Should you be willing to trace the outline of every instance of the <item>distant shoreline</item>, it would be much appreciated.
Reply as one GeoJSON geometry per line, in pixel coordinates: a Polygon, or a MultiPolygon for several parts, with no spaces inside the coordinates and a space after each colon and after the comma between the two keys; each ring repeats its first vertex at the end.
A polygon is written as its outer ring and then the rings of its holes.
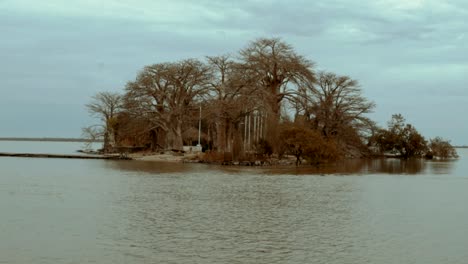
{"type": "Polygon", "coordinates": [[[4,137],[0,137],[0,141],[26,141],[45,142],[103,142],[99,140],[92,140],[80,138],[30,138],[4,137]]]}

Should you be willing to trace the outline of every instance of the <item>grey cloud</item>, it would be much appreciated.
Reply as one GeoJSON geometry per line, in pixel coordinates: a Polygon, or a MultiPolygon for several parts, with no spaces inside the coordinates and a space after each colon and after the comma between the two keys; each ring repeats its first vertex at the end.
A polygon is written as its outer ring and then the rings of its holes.
{"type": "MultiPolygon", "coordinates": [[[[205,20],[206,25],[228,28],[232,28],[243,29],[247,28],[268,34],[276,34],[306,36],[319,36],[325,33],[329,28],[341,25],[347,25],[351,24],[366,32],[376,36],[376,40],[387,41],[397,38],[406,38],[411,39],[420,38],[424,35],[433,32],[433,28],[427,24],[428,20],[397,20],[382,16],[382,10],[375,10],[369,9],[369,2],[363,1],[351,4],[347,1],[327,1],[326,3],[314,1],[296,1],[292,4],[284,1],[270,1],[266,2],[256,1],[244,1],[235,8],[229,4],[216,4],[215,10],[223,14],[223,18],[218,20],[207,18],[205,20]]],[[[211,6],[205,2],[207,8],[214,8],[211,6]]],[[[359,39],[355,40],[359,42],[363,41],[359,39]]],[[[339,38],[342,36],[335,36],[333,37],[339,38]]]]}
{"type": "MultiPolygon", "coordinates": [[[[463,36],[467,31],[467,4],[463,1],[452,1],[445,9],[435,10],[425,8],[415,11],[401,11],[396,15],[389,11],[375,8],[370,1],[294,1],[212,1],[202,0],[197,4],[199,8],[216,15],[190,16],[190,20],[177,19],[169,22],[105,17],[73,17],[17,13],[0,13],[0,30],[2,37],[0,44],[0,123],[11,125],[0,133],[9,136],[15,130],[25,129],[15,119],[36,120],[42,116],[51,115],[67,128],[62,132],[79,134],[79,127],[89,121],[83,106],[95,92],[106,90],[121,91],[127,81],[132,80],[144,65],[193,57],[230,53],[234,54],[254,38],[278,36],[294,46],[298,52],[317,63],[319,69],[329,70],[350,76],[360,81],[366,96],[378,103],[375,118],[381,124],[385,124],[392,113],[400,112],[416,122],[422,131],[452,138],[455,143],[462,144],[468,143],[464,135],[468,134],[468,128],[448,119],[442,128],[434,128],[428,121],[433,114],[431,105],[440,104],[443,113],[468,111],[465,69],[468,69],[468,36],[463,36]],[[70,112],[69,119],[52,112],[56,110],[65,113],[70,112]],[[461,126],[456,134],[446,127],[461,126]],[[346,32],[347,28],[355,28],[356,32],[346,32]]],[[[52,129],[42,128],[38,121],[39,133],[52,133],[52,129]]],[[[174,16],[184,16],[182,11],[174,16]]],[[[48,126],[53,127],[52,121],[48,126]]]]}

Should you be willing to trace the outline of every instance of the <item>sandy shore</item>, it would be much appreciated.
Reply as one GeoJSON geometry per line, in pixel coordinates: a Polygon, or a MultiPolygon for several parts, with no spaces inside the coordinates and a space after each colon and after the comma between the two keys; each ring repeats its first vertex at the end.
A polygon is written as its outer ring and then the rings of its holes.
{"type": "Polygon", "coordinates": [[[131,154],[128,156],[135,160],[148,161],[152,161],[173,162],[183,162],[183,161],[188,159],[192,159],[198,155],[196,154],[188,154],[180,155],[168,153],[164,154],[144,154],[134,153],[136,154],[131,154]]]}

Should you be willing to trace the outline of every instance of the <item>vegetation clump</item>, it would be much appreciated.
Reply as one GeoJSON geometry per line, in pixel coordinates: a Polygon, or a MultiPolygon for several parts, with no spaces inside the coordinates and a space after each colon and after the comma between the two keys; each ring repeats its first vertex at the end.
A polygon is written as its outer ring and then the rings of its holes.
{"type": "Polygon", "coordinates": [[[413,125],[405,123],[406,121],[404,117],[400,114],[394,114],[388,124],[388,129],[379,129],[377,133],[374,135],[373,140],[380,153],[382,154],[386,153],[396,155],[406,159],[417,157],[424,157],[431,158],[436,157],[445,159],[448,158],[457,158],[458,156],[455,149],[451,146],[449,142],[439,137],[432,139],[428,142],[416,129],[413,125]]]}
{"type": "Polygon", "coordinates": [[[458,158],[458,154],[454,148],[450,143],[451,142],[440,137],[436,137],[436,138],[430,140],[429,144],[428,145],[428,151],[426,155],[426,157],[431,159],[435,157],[438,158],[444,159],[453,158],[458,158]]]}
{"type": "Polygon", "coordinates": [[[99,92],[87,106],[90,113],[100,119],[100,125],[83,128],[84,134],[93,139],[101,138],[104,142],[103,148],[104,152],[114,152],[124,148],[143,149],[154,152],[169,150],[180,152],[184,151],[184,146],[202,145],[208,161],[237,162],[256,160],[263,161],[282,158],[288,155],[294,156],[297,165],[304,162],[310,164],[333,161],[341,158],[368,156],[374,152],[389,153],[406,158],[423,156],[456,157],[456,153],[447,140],[436,138],[428,143],[422,135],[400,115],[393,116],[386,129],[380,128],[368,117],[376,105],[365,97],[358,81],[348,76],[326,71],[317,71],[313,62],[300,55],[288,44],[278,38],[262,38],[251,42],[235,56],[222,55],[201,59],[189,59],[173,62],[161,62],[143,67],[134,80],[129,81],[121,93],[99,92]]]}
{"type": "Polygon", "coordinates": [[[286,125],[281,130],[281,137],[284,151],[287,154],[293,155],[296,159],[296,165],[299,165],[304,160],[311,164],[315,164],[324,161],[334,161],[340,156],[337,150],[335,143],[327,140],[316,130],[302,126],[286,125]]]}

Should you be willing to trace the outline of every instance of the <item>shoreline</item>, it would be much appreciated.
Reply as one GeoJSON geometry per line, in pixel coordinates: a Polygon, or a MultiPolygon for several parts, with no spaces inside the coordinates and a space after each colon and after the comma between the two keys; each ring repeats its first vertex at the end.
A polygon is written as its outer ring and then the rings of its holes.
{"type": "MultiPolygon", "coordinates": [[[[295,166],[296,158],[292,156],[286,156],[281,159],[275,158],[258,159],[248,160],[204,160],[200,155],[200,153],[187,153],[183,154],[175,153],[134,153],[126,155],[132,160],[140,161],[159,162],[188,163],[197,163],[211,165],[243,166],[295,166]]],[[[370,160],[389,159],[408,160],[396,155],[374,155],[374,156],[351,158],[344,158],[344,160],[351,159],[370,160]]],[[[409,160],[415,159],[439,161],[442,160],[449,161],[459,159],[457,158],[437,158],[439,157],[429,158],[422,157],[418,158],[412,158],[409,160]]],[[[315,166],[318,164],[303,163],[298,166],[304,166],[308,165],[315,166]]],[[[325,164],[330,162],[324,162],[319,164],[325,164]]]]}
{"type": "MultiPolygon", "coordinates": [[[[152,162],[186,163],[198,163],[210,165],[243,166],[290,166],[295,165],[296,161],[295,157],[289,156],[283,157],[282,159],[274,158],[252,159],[240,160],[204,159],[202,155],[204,153],[181,153],[171,152],[159,153],[139,152],[126,154],[120,153],[106,154],[102,154],[95,152],[89,152],[80,150],[82,151],[76,151],[83,154],[63,154],[41,153],[22,153],[0,152],[0,157],[12,157],[35,158],[53,158],[76,159],[91,159],[114,160],[130,160],[152,162]]],[[[362,157],[356,159],[402,159],[404,158],[394,155],[377,155],[370,157],[362,157]]],[[[435,157],[431,159],[421,157],[420,159],[429,160],[453,160],[453,158],[447,159],[442,159],[435,157]]],[[[311,165],[313,166],[318,164],[301,163],[299,166],[311,165]]]]}
{"type": "Polygon", "coordinates": [[[148,153],[150,154],[142,153],[134,153],[126,155],[133,160],[140,161],[150,161],[159,162],[157,161],[165,162],[169,162],[180,163],[185,162],[183,161],[189,157],[185,155],[184,155],[162,154],[148,153]]]}
{"type": "Polygon", "coordinates": [[[78,154],[59,154],[37,153],[16,153],[0,152],[0,157],[10,157],[33,158],[52,158],[75,159],[92,159],[115,160],[130,160],[131,158],[119,155],[94,155],[86,154],[82,155],[78,154]]]}
{"type": "Polygon", "coordinates": [[[128,157],[136,161],[160,162],[183,163],[197,163],[209,165],[241,166],[253,166],[258,167],[267,166],[288,166],[295,165],[295,158],[285,157],[280,160],[276,158],[272,158],[266,159],[236,161],[226,160],[225,161],[217,160],[210,161],[208,160],[204,160],[200,157],[200,153],[187,153],[183,154],[173,153],[166,153],[162,154],[152,153],[133,153],[128,155],[128,157]]]}

